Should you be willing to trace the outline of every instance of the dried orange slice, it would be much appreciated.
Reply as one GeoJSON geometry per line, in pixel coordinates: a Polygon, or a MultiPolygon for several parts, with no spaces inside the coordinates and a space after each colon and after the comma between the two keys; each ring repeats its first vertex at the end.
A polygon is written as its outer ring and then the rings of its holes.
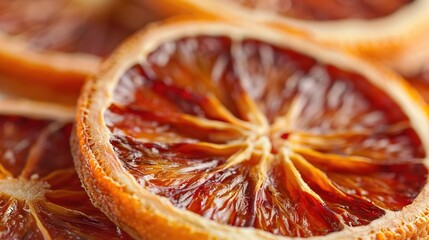
{"type": "Polygon", "coordinates": [[[67,108],[27,101],[1,99],[0,107],[0,167],[0,239],[128,239],[130,238],[111,222],[106,216],[93,206],[81,185],[73,164],[69,146],[69,139],[74,111],[67,108]]]}
{"type": "Polygon", "coordinates": [[[200,239],[204,238],[227,239],[283,239],[287,237],[325,236],[329,239],[350,239],[354,237],[409,237],[426,236],[428,231],[428,209],[427,160],[429,119],[423,102],[415,91],[390,72],[373,63],[364,62],[349,55],[255,25],[240,25],[236,22],[196,19],[174,21],[153,27],[137,35],[121,47],[103,67],[104,71],[85,85],[78,106],[76,134],[71,136],[77,170],[93,203],[136,238],[149,239],[200,239]]]}
{"type": "Polygon", "coordinates": [[[0,4],[0,72],[0,87],[20,94],[45,100],[55,99],[58,103],[60,99],[68,103],[73,103],[86,76],[97,72],[100,62],[100,58],[110,53],[119,42],[149,21],[152,17],[138,3],[132,0],[16,0],[12,1],[2,0],[0,4]],[[54,94],[61,91],[63,94],[54,94]]]}
{"type": "Polygon", "coordinates": [[[167,15],[182,13],[193,13],[206,14],[230,18],[236,18],[263,23],[275,28],[290,30],[292,25],[298,28],[292,30],[313,38],[318,41],[359,51],[370,56],[383,59],[395,56],[404,48],[429,31],[429,17],[427,13],[429,9],[429,2],[425,0],[380,0],[348,1],[326,0],[321,1],[311,0],[169,0],[153,1],[145,0],[146,4],[153,9],[167,15]]]}

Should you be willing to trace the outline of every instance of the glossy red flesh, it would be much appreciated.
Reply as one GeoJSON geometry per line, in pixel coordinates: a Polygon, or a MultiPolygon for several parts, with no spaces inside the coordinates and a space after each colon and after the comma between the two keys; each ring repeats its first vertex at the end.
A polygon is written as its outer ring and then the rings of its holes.
{"type": "Polygon", "coordinates": [[[16,182],[33,184],[33,189],[42,184],[44,187],[34,192],[30,188],[26,189],[15,186],[11,191],[0,188],[0,235],[0,239],[45,239],[49,237],[53,239],[129,239],[129,237],[107,219],[108,218],[92,205],[81,184],[75,170],[69,148],[69,139],[71,128],[71,123],[64,123],[53,121],[38,120],[17,116],[0,116],[0,184],[16,184],[16,182]],[[41,193],[40,197],[33,196],[41,193]]]}
{"type": "Polygon", "coordinates": [[[385,93],[372,85],[363,77],[320,62],[292,50],[273,46],[256,40],[232,41],[225,37],[202,36],[197,38],[187,38],[164,44],[150,54],[146,61],[132,67],[120,78],[113,95],[113,102],[105,114],[105,120],[112,133],[111,142],[123,165],[145,189],[168,199],[177,207],[195,212],[209,219],[234,226],[258,228],[279,235],[304,237],[322,235],[341,230],[346,226],[358,226],[365,225],[385,214],[385,210],[399,210],[411,203],[426,183],[427,171],[422,161],[425,155],[420,141],[403,112],[385,93]]]}

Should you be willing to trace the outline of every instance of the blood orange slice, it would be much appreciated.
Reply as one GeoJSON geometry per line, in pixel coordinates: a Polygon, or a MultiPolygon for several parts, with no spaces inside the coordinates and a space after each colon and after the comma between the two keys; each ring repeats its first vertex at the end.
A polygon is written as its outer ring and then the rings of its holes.
{"type": "Polygon", "coordinates": [[[364,1],[346,1],[328,0],[318,1],[310,0],[306,1],[298,0],[164,0],[160,1],[145,1],[148,6],[166,15],[182,13],[190,13],[207,14],[225,18],[238,18],[244,21],[251,21],[265,24],[275,28],[290,31],[292,25],[298,28],[291,30],[325,43],[352,49],[373,57],[383,59],[395,57],[407,46],[413,43],[428,31],[429,17],[427,13],[429,9],[429,2],[424,0],[364,1]]]}
{"type": "Polygon", "coordinates": [[[349,239],[353,237],[409,237],[426,236],[428,213],[427,159],[429,119],[419,95],[393,74],[375,64],[364,62],[346,54],[255,25],[249,27],[226,21],[204,20],[176,20],[161,26],[157,25],[137,35],[121,47],[103,67],[104,71],[87,83],[79,100],[76,131],[72,141],[77,170],[90,197],[98,207],[136,238],[179,239],[217,238],[222,239],[283,239],[287,237],[325,236],[329,239],[349,239]]]}
{"type": "Polygon", "coordinates": [[[0,83],[2,89],[14,90],[19,94],[37,98],[74,103],[80,88],[87,75],[95,73],[98,69],[101,57],[108,55],[123,39],[153,18],[141,5],[132,0],[90,0],[86,1],[82,0],[0,0],[0,72],[1,76],[0,83]],[[63,94],[54,94],[59,91],[63,94]]]}
{"type": "Polygon", "coordinates": [[[75,170],[69,147],[69,139],[72,123],[73,110],[67,109],[53,105],[17,100],[11,100],[1,99],[0,104],[0,151],[1,155],[0,168],[0,239],[130,239],[102,213],[92,205],[81,184],[75,170]]]}

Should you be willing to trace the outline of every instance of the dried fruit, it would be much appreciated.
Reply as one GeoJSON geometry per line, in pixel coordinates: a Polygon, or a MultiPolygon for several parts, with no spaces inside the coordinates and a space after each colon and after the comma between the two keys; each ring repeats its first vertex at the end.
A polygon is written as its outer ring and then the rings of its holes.
{"type": "Polygon", "coordinates": [[[77,127],[72,141],[77,169],[92,200],[99,208],[134,237],[165,239],[171,238],[196,239],[207,237],[226,239],[281,239],[285,236],[304,237],[328,235],[331,239],[388,236],[425,237],[428,231],[427,160],[429,118],[417,93],[392,73],[374,63],[363,62],[350,55],[256,25],[250,26],[227,20],[173,20],[161,26],[157,25],[137,35],[121,47],[103,67],[104,71],[86,83],[78,104],[77,127]]]}
{"type": "Polygon", "coordinates": [[[100,62],[100,57],[108,55],[122,40],[153,18],[134,0],[13,0],[0,0],[0,75],[0,87],[16,94],[43,100],[52,100],[69,104],[74,104],[83,81],[89,74],[97,73],[100,62]]]}
{"type": "Polygon", "coordinates": [[[129,239],[128,235],[124,233],[117,227],[102,213],[92,205],[80,182],[75,170],[69,147],[69,138],[72,126],[73,110],[51,104],[44,104],[14,99],[14,100],[0,99],[0,106],[0,177],[0,239],[129,239]]]}

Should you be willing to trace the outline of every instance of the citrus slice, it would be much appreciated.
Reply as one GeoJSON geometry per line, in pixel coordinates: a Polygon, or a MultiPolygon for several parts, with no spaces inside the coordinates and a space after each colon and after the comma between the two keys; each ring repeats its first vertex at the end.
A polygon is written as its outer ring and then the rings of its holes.
{"type": "Polygon", "coordinates": [[[0,169],[0,239],[130,239],[102,213],[92,205],[81,184],[75,170],[69,147],[69,138],[72,126],[73,110],[55,105],[18,100],[11,100],[1,99],[0,105],[0,169]]]}
{"type": "Polygon", "coordinates": [[[258,22],[278,29],[297,32],[302,35],[309,36],[318,41],[355,50],[375,58],[385,59],[397,55],[406,46],[418,39],[428,31],[429,17],[427,13],[429,9],[429,2],[425,0],[363,1],[348,1],[326,0],[320,1],[310,0],[306,1],[300,0],[171,0],[151,1],[145,0],[146,4],[151,8],[165,15],[172,15],[182,13],[195,13],[219,16],[223,18],[236,18],[258,22]],[[298,28],[291,30],[291,25],[298,28]]]}
{"type": "Polygon", "coordinates": [[[0,4],[0,72],[1,76],[0,85],[2,89],[14,90],[19,94],[44,100],[62,100],[67,103],[73,103],[86,76],[97,72],[100,62],[100,58],[107,55],[126,37],[153,18],[138,3],[132,0],[86,0],[18,0],[14,1],[2,0],[0,4]],[[63,94],[54,94],[60,90],[63,94]]]}
{"type": "Polygon", "coordinates": [[[346,54],[255,25],[249,26],[227,21],[185,19],[154,26],[130,39],[103,66],[104,71],[85,84],[78,106],[76,134],[71,135],[75,162],[84,185],[95,205],[136,238],[149,239],[203,239],[283,239],[287,237],[325,236],[330,239],[349,239],[353,237],[426,236],[428,213],[427,159],[429,119],[419,95],[393,74],[373,63],[367,63],[346,54]]]}

